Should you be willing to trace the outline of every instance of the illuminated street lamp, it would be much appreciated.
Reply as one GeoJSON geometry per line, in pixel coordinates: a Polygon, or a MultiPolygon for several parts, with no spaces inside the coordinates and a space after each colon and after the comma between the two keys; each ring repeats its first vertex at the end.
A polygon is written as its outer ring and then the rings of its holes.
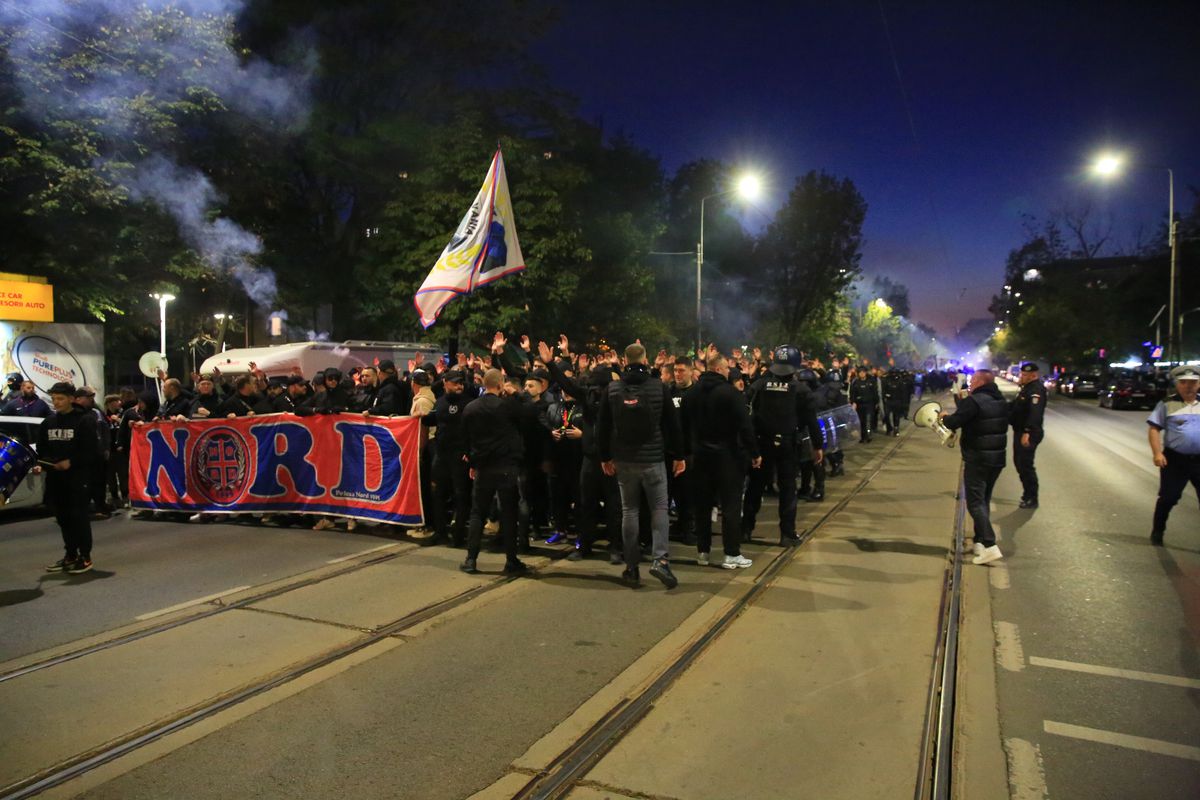
{"type": "Polygon", "coordinates": [[[697,327],[696,344],[696,354],[698,358],[702,348],[702,278],[704,255],[705,204],[708,199],[735,193],[745,200],[754,200],[761,194],[761,182],[757,175],[750,173],[742,175],[737,181],[734,188],[708,195],[701,198],[700,221],[700,235],[697,251],[696,302],[696,323],[697,327]]]}
{"type": "MultiPolygon", "coordinates": [[[[1174,213],[1174,189],[1172,168],[1147,164],[1145,168],[1166,170],[1168,177],[1168,232],[1170,256],[1170,274],[1169,281],[1167,362],[1178,359],[1178,343],[1175,310],[1176,288],[1177,242],[1177,224],[1174,213]]],[[[1114,178],[1119,174],[1124,164],[1124,160],[1119,154],[1107,153],[1100,155],[1093,164],[1092,170],[1094,174],[1102,178],[1114,178]]]]}
{"type": "Polygon", "coordinates": [[[177,298],[173,295],[168,293],[154,293],[149,296],[158,301],[160,313],[160,355],[166,357],[166,305],[177,298]]]}

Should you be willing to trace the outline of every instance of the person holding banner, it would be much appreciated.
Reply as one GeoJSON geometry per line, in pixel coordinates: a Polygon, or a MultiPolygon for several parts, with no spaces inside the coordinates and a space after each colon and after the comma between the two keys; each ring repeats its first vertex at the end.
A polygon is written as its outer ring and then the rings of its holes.
{"type": "Polygon", "coordinates": [[[467,545],[468,553],[459,569],[472,575],[477,572],[477,559],[481,545],[483,525],[494,498],[498,497],[500,509],[500,534],[506,554],[505,574],[524,574],[528,567],[517,558],[518,472],[523,450],[522,423],[524,412],[512,389],[506,386],[501,371],[493,368],[483,375],[484,394],[466,407],[463,413],[467,441],[470,475],[474,485],[467,545]]]}
{"type": "Polygon", "coordinates": [[[39,429],[37,444],[38,465],[32,470],[36,473],[47,472],[45,492],[47,503],[53,510],[63,538],[65,553],[63,558],[47,566],[45,571],[78,574],[92,570],[92,534],[89,516],[89,479],[99,456],[95,415],[73,404],[77,390],[71,383],[60,382],[51,386],[50,395],[54,414],[44,419],[39,429]]]}

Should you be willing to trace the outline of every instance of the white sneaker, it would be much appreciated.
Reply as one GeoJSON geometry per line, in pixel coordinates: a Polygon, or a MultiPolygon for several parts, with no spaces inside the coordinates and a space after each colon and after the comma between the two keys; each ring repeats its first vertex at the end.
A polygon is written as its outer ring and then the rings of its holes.
{"type": "Polygon", "coordinates": [[[979,542],[975,542],[973,546],[973,556],[978,557],[982,555],[984,551],[983,545],[979,542]]]}
{"type": "Polygon", "coordinates": [[[203,513],[195,513],[188,518],[188,521],[195,523],[203,522],[207,519],[203,513]]]}
{"type": "Polygon", "coordinates": [[[718,521],[718,511],[715,507],[711,509],[710,521],[714,523],[718,521]]]}
{"type": "Polygon", "coordinates": [[[327,517],[323,517],[313,526],[312,530],[317,531],[333,529],[335,525],[333,521],[327,517]]]}
{"type": "Polygon", "coordinates": [[[728,569],[747,568],[751,566],[753,562],[741,555],[731,556],[726,555],[721,568],[728,569]]]}
{"type": "Polygon", "coordinates": [[[1004,557],[997,545],[983,548],[972,560],[975,565],[981,565],[1000,560],[1004,557]]]}
{"type": "Polygon", "coordinates": [[[355,530],[357,526],[357,520],[350,518],[347,521],[347,531],[351,532],[355,530]]]}
{"type": "Polygon", "coordinates": [[[696,563],[700,566],[708,566],[710,562],[709,559],[709,552],[704,552],[698,551],[696,563]]]}

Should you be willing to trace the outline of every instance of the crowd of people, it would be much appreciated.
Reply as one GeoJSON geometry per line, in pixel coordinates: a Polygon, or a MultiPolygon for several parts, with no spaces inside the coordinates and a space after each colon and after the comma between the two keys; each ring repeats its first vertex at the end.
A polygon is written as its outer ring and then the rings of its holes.
{"type": "MultiPolygon", "coordinates": [[[[885,369],[834,357],[826,364],[787,345],[771,350],[736,348],[727,354],[710,345],[700,359],[660,350],[652,357],[639,341],[624,351],[576,352],[564,335],[553,345],[496,334],[487,353],[427,360],[419,354],[404,370],[387,360],[348,371],[327,369],[310,378],[298,373],[269,377],[252,365],[249,375],[193,374],[187,383],[162,374],[161,390],[124,388],[98,405],[92,387],[71,387],[66,404],[94,422],[95,453],[76,452],[74,473],[87,498],[63,522],[75,529],[128,505],[129,448],[135,427],[147,421],[222,418],[275,414],[357,413],[366,416],[411,416],[423,418],[421,468],[426,527],[411,533],[424,544],[466,547],[463,570],[475,571],[485,532],[495,533],[493,547],[506,553],[506,571],[517,574],[526,568],[517,556],[536,540],[573,543],[572,559],[588,559],[605,539],[610,562],[625,565],[624,580],[637,585],[642,556],[650,555],[652,575],[673,586],[667,543],[671,537],[696,548],[699,564],[710,564],[714,522],[720,522],[722,554],[711,562],[729,570],[751,566],[740,546],[753,535],[764,494],[779,498],[779,543],[797,544],[795,521],[798,501],[822,502],[827,478],[844,474],[843,454],[817,419],[818,413],[850,404],[860,421],[860,442],[870,442],[878,429],[897,435],[913,394],[957,385],[954,373],[885,369]]],[[[2,413],[46,417],[53,412],[29,382],[13,374],[2,413]]],[[[356,529],[358,520],[331,516],[243,514],[240,518],[268,524],[356,529]]],[[[90,529],[79,545],[57,566],[90,559],[90,529]]],[[[210,522],[223,516],[203,511],[186,517],[193,522],[210,522]]],[[[177,512],[139,510],[137,516],[181,517],[177,512]]]]}

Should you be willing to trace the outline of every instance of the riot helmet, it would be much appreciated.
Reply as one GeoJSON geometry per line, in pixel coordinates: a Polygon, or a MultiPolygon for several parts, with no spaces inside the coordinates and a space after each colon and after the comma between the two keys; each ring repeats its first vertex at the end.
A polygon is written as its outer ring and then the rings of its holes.
{"type": "Polygon", "coordinates": [[[802,365],[802,358],[799,349],[789,344],[784,344],[777,347],[773,352],[770,372],[779,376],[792,376],[802,365]]]}

